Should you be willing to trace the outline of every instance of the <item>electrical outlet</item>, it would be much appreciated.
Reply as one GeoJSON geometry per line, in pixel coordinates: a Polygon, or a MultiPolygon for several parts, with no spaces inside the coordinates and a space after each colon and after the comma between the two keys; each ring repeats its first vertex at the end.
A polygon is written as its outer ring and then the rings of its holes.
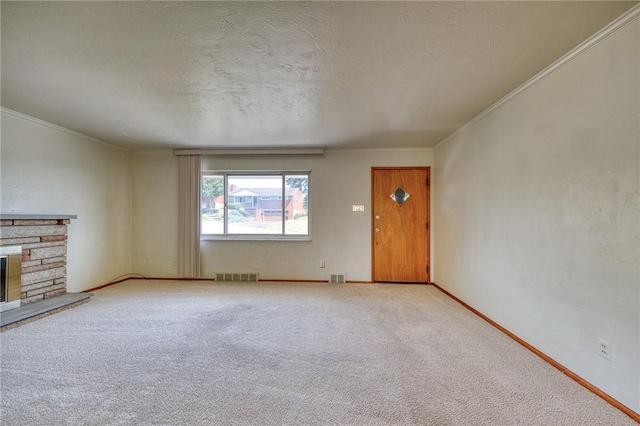
{"type": "Polygon", "coordinates": [[[320,268],[325,268],[326,264],[325,265],[325,261],[320,261],[320,268]]]}
{"type": "Polygon", "coordinates": [[[611,359],[611,347],[610,343],[598,337],[597,342],[598,340],[597,354],[603,358],[604,358],[610,361],[611,359]]]}

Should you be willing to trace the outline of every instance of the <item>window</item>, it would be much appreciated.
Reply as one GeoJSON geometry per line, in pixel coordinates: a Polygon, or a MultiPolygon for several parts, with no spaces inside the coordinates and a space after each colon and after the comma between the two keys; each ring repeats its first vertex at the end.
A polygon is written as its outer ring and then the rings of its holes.
{"type": "Polygon", "coordinates": [[[204,239],[242,239],[257,240],[261,239],[274,240],[309,240],[309,172],[269,172],[251,173],[213,172],[202,173],[201,232],[204,239]]]}

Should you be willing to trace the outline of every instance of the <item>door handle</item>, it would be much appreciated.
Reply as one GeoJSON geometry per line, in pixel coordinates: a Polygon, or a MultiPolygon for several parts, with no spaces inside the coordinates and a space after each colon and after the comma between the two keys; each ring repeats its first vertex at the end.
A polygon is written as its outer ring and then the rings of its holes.
{"type": "Polygon", "coordinates": [[[375,228],[375,232],[380,232],[380,229],[379,228],[375,228]]]}

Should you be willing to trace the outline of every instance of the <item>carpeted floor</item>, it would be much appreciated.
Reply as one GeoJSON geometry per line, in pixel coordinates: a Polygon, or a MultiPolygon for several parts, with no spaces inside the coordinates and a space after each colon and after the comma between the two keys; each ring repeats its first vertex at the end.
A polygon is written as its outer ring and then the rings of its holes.
{"type": "Polygon", "coordinates": [[[431,286],[190,282],[132,280],[96,291],[92,302],[1,334],[1,425],[508,425],[635,425],[636,423],[547,364],[431,286]]]}

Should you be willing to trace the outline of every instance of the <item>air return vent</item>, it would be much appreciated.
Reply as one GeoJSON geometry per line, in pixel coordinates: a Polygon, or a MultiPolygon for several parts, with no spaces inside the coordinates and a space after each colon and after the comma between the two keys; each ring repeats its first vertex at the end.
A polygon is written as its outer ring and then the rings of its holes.
{"type": "Polygon", "coordinates": [[[331,274],[330,277],[330,283],[345,283],[345,275],[343,274],[331,274]]]}
{"type": "Polygon", "coordinates": [[[234,281],[255,282],[259,282],[259,273],[255,272],[227,272],[221,273],[216,273],[216,281],[230,281],[228,282],[234,281]]]}

